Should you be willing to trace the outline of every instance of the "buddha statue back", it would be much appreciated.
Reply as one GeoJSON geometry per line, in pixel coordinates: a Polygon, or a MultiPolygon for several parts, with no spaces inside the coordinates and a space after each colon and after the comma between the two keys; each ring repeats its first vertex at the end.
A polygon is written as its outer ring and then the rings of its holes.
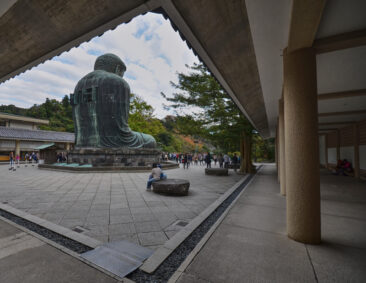
{"type": "Polygon", "coordinates": [[[123,75],[126,70],[126,66],[119,57],[113,54],[104,54],[96,59],[94,67],[94,71],[86,75],[78,82],[70,99],[72,105],[76,139],[75,144],[75,148],[156,148],[156,140],[150,135],[132,131],[128,125],[128,121],[130,101],[130,89],[128,83],[123,79],[123,75]]]}

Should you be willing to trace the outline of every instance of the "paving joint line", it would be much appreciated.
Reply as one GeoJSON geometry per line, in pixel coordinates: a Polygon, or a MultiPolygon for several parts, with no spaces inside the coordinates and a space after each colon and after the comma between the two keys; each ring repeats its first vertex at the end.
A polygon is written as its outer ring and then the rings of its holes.
{"type": "MultiPolygon", "coordinates": [[[[248,174],[231,187],[228,191],[215,201],[178,233],[165,243],[163,247],[158,249],[140,268],[126,277],[143,282],[154,282],[157,280],[168,281],[169,279],[180,266],[175,267],[172,273],[168,274],[167,270],[171,270],[173,269],[171,265],[176,266],[176,261],[174,257],[182,258],[183,263],[201,240],[205,237],[207,237],[207,233],[213,226],[218,225],[217,221],[231,205],[253,180],[256,174],[248,174]],[[187,247],[183,246],[187,243],[187,247]]],[[[261,169],[261,166],[258,170],[258,173],[261,169]]],[[[179,258],[180,264],[182,263],[179,258]]]]}
{"type": "Polygon", "coordinates": [[[315,269],[315,268],[311,259],[310,254],[308,249],[307,244],[304,244],[307,254],[309,260],[312,268],[316,283],[317,282],[319,282],[317,276],[315,269]]]}

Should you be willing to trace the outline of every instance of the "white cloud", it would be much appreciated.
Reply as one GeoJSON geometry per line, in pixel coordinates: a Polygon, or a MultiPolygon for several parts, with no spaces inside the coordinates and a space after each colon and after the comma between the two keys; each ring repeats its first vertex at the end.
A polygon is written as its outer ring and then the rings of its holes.
{"type": "Polygon", "coordinates": [[[137,17],[127,24],[122,24],[114,30],[108,31],[103,35],[70,50],[0,85],[0,104],[14,104],[20,107],[27,107],[44,102],[46,98],[62,99],[63,96],[72,93],[77,81],[93,70],[94,62],[98,55],[105,53],[113,53],[121,57],[127,67],[125,78],[130,85],[132,92],[139,95],[155,108],[155,115],[160,118],[172,113],[163,109],[164,100],[161,96],[160,91],[170,95],[174,90],[170,85],[170,81],[177,81],[176,72],[186,72],[185,64],[191,65],[198,60],[176,32],[172,28],[169,21],[164,19],[161,15],[150,13],[142,16],[137,17]]]}

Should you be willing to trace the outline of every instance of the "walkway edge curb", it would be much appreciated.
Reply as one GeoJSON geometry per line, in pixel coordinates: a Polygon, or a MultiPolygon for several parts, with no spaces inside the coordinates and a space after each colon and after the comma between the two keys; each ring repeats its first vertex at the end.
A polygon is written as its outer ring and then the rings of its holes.
{"type": "Polygon", "coordinates": [[[180,277],[193,260],[200,251],[211,237],[218,227],[222,222],[231,209],[236,203],[237,201],[250,185],[256,177],[258,172],[263,168],[263,167],[258,170],[258,171],[248,183],[245,187],[238,195],[217,220],[209,230],[203,237],[188,256],[186,258],[171,277],[168,282],[169,283],[175,283],[180,277]]]}
{"type": "Polygon", "coordinates": [[[156,250],[144,263],[139,269],[143,271],[151,274],[156,270],[175,249],[196,229],[206,218],[230,196],[249,176],[248,174],[243,177],[221,196],[196,217],[189,222],[189,224],[182,229],[170,239],[161,247],[156,250]]]}
{"type": "Polygon", "coordinates": [[[46,220],[30,214],[3,203],[0,203],[0,209],[19,217],[34,223],[40,226],[52,231],[65,237],[80,243],[91,248],[95,248],[103,243],[86,235],[84,235],[76,232],[69,229],[53,223],[46,220]]]}
{"type": "Polygon", "coordinates": [[[21,230],[26,233],[31,235],[47,244],[76,259],[94,268],[116,280],[119,282],[128,283],[132,283],[135,282],[127,278],[122,278],[114,274],[83,258],[77,253],[51,240],[46,238],[41,235],[26,228],[2,216],[0,216],[0,220],[5,222],[21,230]]]}

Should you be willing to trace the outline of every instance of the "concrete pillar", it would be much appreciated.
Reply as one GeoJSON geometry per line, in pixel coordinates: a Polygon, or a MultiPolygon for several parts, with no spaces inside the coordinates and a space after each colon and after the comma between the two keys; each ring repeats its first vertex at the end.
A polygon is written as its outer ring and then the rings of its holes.
{"type": "Polygon", "coordinates": [[[277,180],[279,183],[280,179],[280,173],[279,162],[278,153],[279,155],[278,146],[278,117],[277,119],[276,134],[275,143],[276,141],[275,146],[275,152],[276,162],[277,176],[277,180]]]}
{"type": "Polygon", "coordinates": [[[340,154],[340,131],[341,130],[337,129],[337,145],[336,149],[337,159],[337,164],[339,159],[340,160],[341,159],[340,154]]]}
{"type": "Polygon", "coordinates": [[[354,176],[355,178],[359,178],[360,176],[360,169],[359,150],[359,132],[358,125],[356,124],[354,125],[353,126],[353,131],[354,149],[354,165],[353,163],[354,169],[354,176]]]}
{"type": "Polygon", "coordinates": [[[277,120],[276,132],[275,145],[275,154],[276,160],[277,176],[277,180],[279,183],[280,179],[280,170],[279,165],[280,167],[279,162],[279,144],[278,127],[278,118],[277,120]]]}
{"type": "Polygon", "coordinates": [[[284,110],[284,106],[283,99],[280,99],[279,102],[279,141],[280,161],[280,191],[281,195],[286,195],[286,173],[285,162],[286,164],[285,155],[285,131],[284,110]]]}
{"type": "Polygon", "coordinates": [[[16,147],[15,148],[15,156],[19,155],[20,157],[20,142],[21,141],[17,140],[15,142],[16,147]]]}
{"type": "Polygon", "coordinates": [[[316,244],[320,243],[321,237],[320,208],[320,188],[318,130],[317,88],[316,71],[316,60],[314,48],[306,48],[288,54],[284,52],[284,90],[285,152],[287,212],[287,233],[290,238],[303,243],[316,244]]]}

